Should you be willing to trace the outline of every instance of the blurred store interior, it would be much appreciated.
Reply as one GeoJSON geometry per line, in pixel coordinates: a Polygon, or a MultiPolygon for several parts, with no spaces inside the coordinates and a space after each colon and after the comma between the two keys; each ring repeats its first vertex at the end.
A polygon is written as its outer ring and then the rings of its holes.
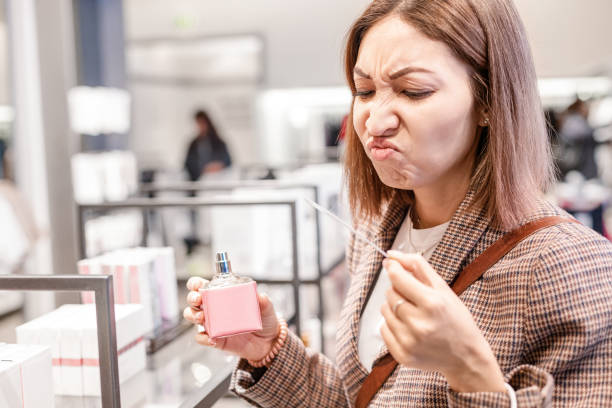
{"type": "MultiPolygon", "coordinates": [[[[347,230],[327,216],[318,213],[300,197],[306,196],[344,219],[350,218],[342,184],[342,128],[352,97],[343,77],[342,48],[350,24],[369,2],[365,0],[308,1],[110,0],[0,0],[0,275],[86,275],[96,269],[120,279],[117,264],[127,269],[136,252],[157,268],[163,265],[161,248],[171,248],[170,259],[149,292],[174,304],[150,317],[152,325],[143,330],[147,348],[146,367],[121,384],[122,407],[187,406],[214,395],[214,406],[244,406],[212,383],[226,379],[232,360],[205,350],[191,339],[194,332],[177,314],[185,307],[186,281],[190,276],[212,277],[215,251],[227,251],[237,272],[253,277],[308,345],[333,357],[336,322],[348,280],[343,267],[347,230]],[[177,285],[166,294],[159,281],[162,274],[177,285]],[[212,143],[202,143],[198,135],[213,133],[212,143]],[[134,248],[145,246],[160,249],[155,254],[134,248]]],[[[516,0],[533,49],[543,107],[549,120],[550,139],[559,170],[559,179],[547,196],[604,236],[612,234],[612,73],[612,3],[608,0],[516,0]]],[[[93,303],[92,296],[66,291],[7,291],[0,296],[0,344],[18,341],[16,328],[65,304],[93,303]]],[[[55,406],[97,406],[100,397],[54,383],[55,406]]],[[[115,288],[115,302],[129,304],[135,289],[125,275],[126,297],[115,288]]]]}

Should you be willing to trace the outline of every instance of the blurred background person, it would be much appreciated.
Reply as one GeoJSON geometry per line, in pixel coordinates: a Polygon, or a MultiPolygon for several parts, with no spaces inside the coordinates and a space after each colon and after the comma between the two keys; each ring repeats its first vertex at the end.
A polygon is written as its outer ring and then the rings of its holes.
{"type": "MultiPolygon", "coordinates": [[[[185,169],[187,170],[190,182],[199,180],[202,175],[216,173],[230,166],[231,160],[226,144],[219,136],[214,125],[206,111],[199,110],[195,113],[194,118],[198,131],[194,139],[190,143],[185,160],[185,169]]],[[[184,238],[187,254],[191,254],[196,246],[200,244],[200,240],[198,232],[198,212],[195,210],[190,210],[191,224],[191,231],[190,235],[184,238]]],[[[188,196],[196,196],[195,192],[191,191],[188,196]]]]}
{"type": "Polygon", "coordinates": [[[8,177],[8,165],[6,159],[6,155],[7,147],[6,142],[2,139],[0,137],[0,179],[4,179],[8,177]]]}
{"type": "Polygon", "coordinates": [[[593,137],[594,133],[594,128],[588,123],[589,107],[587,103],[581,99],[577,98],[566,110],[562,115],[559,132],[559,141],[562,147],[562,154],[560,162],[560,166],[561,170],[564,175],[571,170],[578,170],[587,180],[597,178],[598,174],[598,170],[595,158],[595,151],[597,144],[593,137]]]}
{"type": "Polygon", "coordinates": [[[185,167],[191,181],[195,181],[199,179],[202,174],[218,172],[231,165],[231,159],[226,144],[219,136],[208,114],[202,110],[198,110],[194,116],[198,132],[194,139],[190,143],[185,160],[185,167]]]}

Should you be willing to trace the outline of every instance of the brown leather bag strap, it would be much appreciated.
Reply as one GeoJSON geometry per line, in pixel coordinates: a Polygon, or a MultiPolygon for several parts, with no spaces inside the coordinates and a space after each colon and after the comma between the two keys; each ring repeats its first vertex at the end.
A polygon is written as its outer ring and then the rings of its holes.
{"type": "Polygon", "coordinates": [[[489,247],[473,261],[469,265],[464,268],[451,285],[454,292],[459,295],[473,283],[481,277],[484,272],[485,272],[496,263],[519,243],[534,233],[542,229],[562,223],[570,222],[579,223],[576,219],[560,216],[549,216],[525,224],[507,233],[489,247]]]}
{"type": "MultiPolygon", "coordinates": [[[[492,266],[524,239],[541,229],[562,223],[570,222],[579,223],[575,219],[559,216],[549,216],[527,223],[507,233],[490,246],[471,263],[461,271],[450,287],[458,296],[473,283],[477,280],[492,266]]],[[[374,396],[394,371],[398,364],[391,355],[387,354],[379,360],[365,380],[360,389],[356,401],[356,408],[366,408],[374,396]]]]}

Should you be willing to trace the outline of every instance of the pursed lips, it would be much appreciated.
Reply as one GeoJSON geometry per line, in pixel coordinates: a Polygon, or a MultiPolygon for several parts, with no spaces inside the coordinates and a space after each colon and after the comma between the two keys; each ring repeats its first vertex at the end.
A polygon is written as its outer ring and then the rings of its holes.
{"type": "Polygon", "coordinates": [[[366,144],[366,146],[369,150],[376,149],[391,149],[399,152],[400,151],[397,146],[387,140],[376,140],[372,138],[370,138],[366,144]]]}

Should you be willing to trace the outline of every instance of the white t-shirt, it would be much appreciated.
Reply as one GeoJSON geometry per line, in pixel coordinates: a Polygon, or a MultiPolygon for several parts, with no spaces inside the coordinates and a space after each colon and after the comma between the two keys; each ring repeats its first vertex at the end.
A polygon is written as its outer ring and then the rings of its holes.
{"type": "MultiPolygon", "coordinates": [[[[358,347],[359,359],[366,369],[370,370],[373,363],[383,346],[384,342],[380,333],[380,329],[384,323],[384,319],[380,311],[381,307],[386,301],[386,292],[391,286],[387,272],[382,268],[361,318],[359,329],[358,347]]],[[[424,251],[423,255],[425,259],[429,259],[435,248],[442,238],[448,226],[449,222],[431,228],[423,229],[411,229],[411,217],[406,216],[395,238],[392,249],[408,253],[420,251],[424,251]],[[410,239],[415,247],[410,244],[410,239]]]]}

